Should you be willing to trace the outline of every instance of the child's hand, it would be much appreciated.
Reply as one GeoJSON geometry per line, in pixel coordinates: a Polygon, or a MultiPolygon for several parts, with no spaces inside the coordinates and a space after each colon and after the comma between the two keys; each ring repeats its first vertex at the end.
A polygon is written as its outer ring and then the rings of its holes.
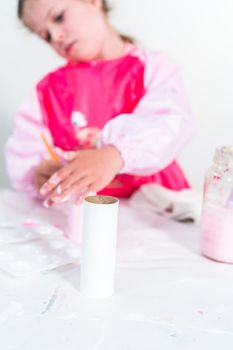
{"type": "Polygon", "coordinates": [[[44,185],[53,174],[62,167],[62,164],[56,161],[52,160],[42,160],[41,162],[35,169],[33,181],[34,185],[38,192],[39,192],[40,189],[42,185],[44,185]]]}
{"type": "Polygon", "coordinates": [[[64,202],[70,198],[73,194],[78,194],[80,198],[79,198],[78,202],[90,192],[97,192],[101,190],[111,182],[123,165],[123,160],[118,150],[113,146],[110,145],[99,149],[82,150],[71,154],[75,157],[71,161],[58,171],[44,184],[40,190],[41,195],[48,195],[45,205],[49,206],[55,203],[59,203],[64,202]]]}

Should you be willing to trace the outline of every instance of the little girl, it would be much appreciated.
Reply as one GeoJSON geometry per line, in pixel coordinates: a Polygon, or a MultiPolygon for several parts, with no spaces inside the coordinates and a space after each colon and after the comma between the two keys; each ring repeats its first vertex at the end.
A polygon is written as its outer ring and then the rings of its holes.
{"type": "Polygon", "coordinates": [[[176,65],[163,54],[152,52],[136,47],[128,37],[120,34],[109,23],[107,15],[108,7],[104,0],[18,0],[18,16],[28,28],[46,42],[68,62],[62,67],[44,77],[38,84],[18,113],[15,130],[8,142],[6,156],[9,175],[15,188],[44,198],[46,207],[65,201],[75,194],[80,201],[89,191],[121,197],[128,197],[140,186],[147,183],[157,183],[174,190],[180,190],[189,187],[187,180],[175,160],[183,147],[193,134],[194,124],[186,99],[179,71],[176,65]],[[49,160],[40,138],[41,131],[45,134],[50,142],[67,161],[59,163],[49,160]]]}

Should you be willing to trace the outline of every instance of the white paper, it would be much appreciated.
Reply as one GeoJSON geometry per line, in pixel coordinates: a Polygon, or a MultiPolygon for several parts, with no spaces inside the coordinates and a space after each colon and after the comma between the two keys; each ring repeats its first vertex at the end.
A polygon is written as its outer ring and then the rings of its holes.
{"type": "Polygon", "coordinates": [[[7,233],[8,233],[9,239],[4,241],[0,239],[0,268],[5,271],[15,276],[25,276],[49,270],[71,263],[78,261],[80,254],[79,250],[74,244],[64,237],[62,231],[53,226],[36,223],[38,224],[27,226],[19,225],[17,230],[12,232],[5,232],[1,237],[5,237],[7,233]],[[19,240],[20,235],[22,235],[22,241],[19,240]]]}
{"type": "Polygon", "coordinates": [[[115,271],[116,249],[118,215],[118,209],[119,201],[115,198],[107,196],[90,196],[85,199],[84,204],[83,231],[82,263],[81,268],[81,274],[80,289],[82,294],[88,297],[97,298],[105,298],[111,296],[114,291],[114,279],[115,271]]]}

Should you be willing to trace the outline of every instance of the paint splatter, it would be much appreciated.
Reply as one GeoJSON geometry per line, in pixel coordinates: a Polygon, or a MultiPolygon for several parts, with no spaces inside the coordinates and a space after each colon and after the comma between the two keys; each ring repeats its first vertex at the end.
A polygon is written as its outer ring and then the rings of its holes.
{"type": "Polygon", "coordinates": [[[204,311],[203,310],[199,310],[197,311],[200,315],[204,315],[204,311]]]}

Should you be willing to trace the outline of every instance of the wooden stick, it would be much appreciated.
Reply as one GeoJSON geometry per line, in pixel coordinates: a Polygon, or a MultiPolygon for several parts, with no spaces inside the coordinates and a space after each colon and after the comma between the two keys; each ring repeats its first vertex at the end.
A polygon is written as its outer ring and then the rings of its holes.
{"type": "Polygon", "coordinates": [[[60,160],[55,152],[48,142],[44,134],[42,132],[40,135],[41,139],[47,150],[52,160],[60,162],[60,160]]]}

